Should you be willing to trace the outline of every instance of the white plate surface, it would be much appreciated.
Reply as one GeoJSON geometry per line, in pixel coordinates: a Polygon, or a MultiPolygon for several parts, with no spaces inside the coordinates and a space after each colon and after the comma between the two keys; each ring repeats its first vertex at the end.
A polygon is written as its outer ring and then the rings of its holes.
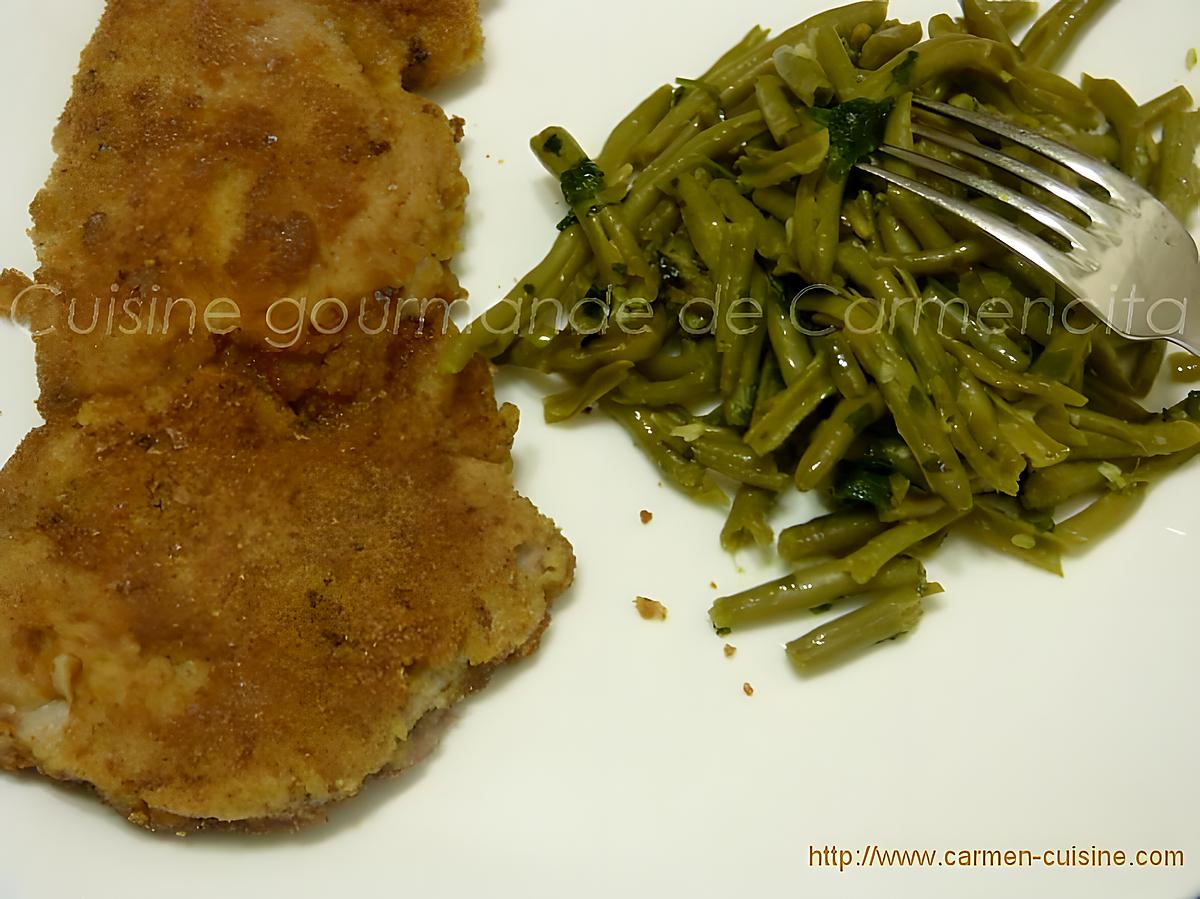
{"type": "MultiPolygon", "coordinates": [[[[704,617],[716,582],[724,593],[760,581],[773,572],[752,555],[731,561],[717,547],[720,514],[696,508],[667,488],[617,428],[599,419],[549,430],[532,386],[505,376],[500,393],[526,412],[515,455],[518,486],[559,522],[578,550],[579,575],[539,653],[468,704],[434,758],[403,779],[371,785],[363,797],[333,811],[331,823],[298,836],[165,839],[142,834],[85,794],[28,777],[0,776],[0,899],[150,896],[609,896],[1088,897],[1186,899],[1200,895],[1200,722],[1195,695],[1200,678],[1200,470],[1191,469],[1153,493],[1131,526],[1089,558],[1072,561],[1062,582],[1014,563],[954,548],[930,566],[949,591],[934,601],[918,633],[830,675],[802,682],[790,672],[779,645],[807,628],[807,620],[739,635],[737,657],[726,660],[704,617]],[[1183,849],[1186,866],[1172,869],[829,869],[810,864],[810,846],[842,848],[1183,849]],[[644,623],[631,605],[636,595],[655,596],[671,608],[667,623],[644,623]]],[[[819,8],[815,0],[555,0],[483,0],[488,58],[480,70],[436,97],[469,123],[464,152],[474,194],[460,273],[481,309],[544,253],[563,210],[527,148],[528,137],[552,122],[565,125],[592,148],[623,113],[658,83],[699,72],[752,24],[785,27],[819,8]]],[[[100,0],[7,0],[0,8],[0,78],[5,122],[0,151],[0,264],[32,270],[26,207],[52,165],[48,139],[101,6],[100,0]]],[[[1093,30],[1066,68],[1119,78],[1142,100],[1179,82],[1200,93],[1200,72],[1185,72],[1185,52],[1200,41],[1194,0],[1124,0],[1093,30]]],[[[0,336],[0,459],[36,421],[31,356],[26,336],[3,327],[0,336]]],[[[948,6],[928,0],[893,0],[893,15],[924,20],[948,6]]]]}

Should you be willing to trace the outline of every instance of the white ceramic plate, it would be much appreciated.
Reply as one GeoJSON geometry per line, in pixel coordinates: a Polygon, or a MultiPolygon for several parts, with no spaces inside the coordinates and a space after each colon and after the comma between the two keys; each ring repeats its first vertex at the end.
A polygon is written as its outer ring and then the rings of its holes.
{"type": "MultiPolygon", "coordinates": [[[[739,636],[737,657],[726,659],[705,618],[715,581],[725,593],[771,574],[751,555],[734,562],[716,546],[720,519],[668,490],[620,431],[599,419],[548,430],[532,387],[505,377],[500,394],[525,410],[515,463],[518,486],[559,522],[579,552],[579,582],[561,605],[541,652],[470,702],[434,757],[403,779],[371,785],[363,797],[333,811],[331,823],[298,836],[158,838],[137,831],[86,794],[29,777],[0,776],[0,898],[262,896],[636,896],[1087,897],[1182,899],[1200,894],[1199,653],[1200,470],[1191,469],[1151,495],[1134,524],[1089,558],[1073,561],[1062,581],[999,559],[954,548],[931,565],[949,592],[934,601],[918,633],[829,676],[801,682],[790,672],[779,644],[808,628],[805,620],[739,636]],[[811,865],[810,846],[842,848],[1043,849],[1184,850],[1187,865],[1170,869],[832,869],[811,865]],[[636,595],[655,596],[671,608],[667,623],[644,623],[631,605],[636,595]]],[[[596,147],[616,120],[655,84],[699,72],[753,23],[783,27],[819,9],[816,0],[604,0],[484,0],[487,63],[436,99],[467,120],[466,167],[473,186],[470,227],[459,269],[480,308],[500,296],[547,247],[562,209],[527,148],[527,138],[551,122],[569,126],[586,146],[596,147]]],[[[25,209],[51,166],[49,135],[68,93],[76,60],[99,15],[101,0],[7,0],[0,9],[0,78],[5,124],[0,156],[0,264],[33,269],[25,209]]],[[[1108,14],[1066,66],[1117,77],[1142,99],[1182,81],[1200,95],[1200,72],[1185,73],[1185,52],[1200,40],[1194,0],[1127,0],[1108,14]]],[[[26,336],[4,328],[0,352],[0,458],[36,423],[31,357],[26,336]]],[[[949,3],[894,0],[894,16],[926,19],[949,3]]]]}

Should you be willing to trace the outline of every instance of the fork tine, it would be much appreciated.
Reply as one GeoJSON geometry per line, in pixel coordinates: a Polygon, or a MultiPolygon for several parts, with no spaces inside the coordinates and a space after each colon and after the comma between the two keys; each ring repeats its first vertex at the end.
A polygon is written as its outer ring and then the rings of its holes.
{"type": "Polygon", "coordinates": [[[1127,212],[1135,213],[1146,193],[1138,184],[1109,165],[1044,136],[989,115],[985,115],[940,102],[914,96],[913,105],[972,125],[999,135],[1036,152],[1062,165],[1107,190],[1112,198],[1113,204],[1127,212]]]}
{"type": "Polygon", "coordinates": [[[909,191],[938,206],[968,221],[1044,270],[1067,289],[1078,294],[1081,277],[1096,270],[1080,260],[1067,255],[1000,216],[982,209],[968,202],[946,194],[921,182],[871,164],[859,163],[858,168],[889,183],[909,191]]]}
{"type": "Polygon", "coordinates": [[[941,130],[918,123],[913,123],[913,131],[915,135],[980,160],[999,169],[1006,171],[1045,190],[1088,216],[1094,224],[1111,233],[1116,233],[1118,222],[1115,211],[1106,204],[1063,182],[1037,167],[975,142],[965,140],[941,130]]]}
{"type": "Polygon", "coordinates": [[[879,151],[921,169],[934,173],[992,197],[1016,209],[1070,241],[1077,249],[1089,252],[1100,252],[1104,246],[1084,229],[1043,205],[994,181],[942,162],[936,159],[898,147],[885,145],[880,147],[879,151]]]}

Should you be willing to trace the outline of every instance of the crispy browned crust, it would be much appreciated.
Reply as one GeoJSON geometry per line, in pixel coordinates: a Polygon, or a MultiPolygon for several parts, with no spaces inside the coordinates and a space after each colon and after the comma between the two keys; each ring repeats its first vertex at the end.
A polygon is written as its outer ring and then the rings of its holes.
{"type": "Polygon", "coordinates": [[[202,311],[211,300],[230,296],[243,311],[239,341],[249,345],[270,336],[265,311],[279,298],[340,298],[352,306],[384,287],[401,297],[460,297],[461,292],[448,263],[457,248],[467,190],[454,144],[461,134],[436,105],[404,90],[404,84],[428,86],[474,62],[482,46],[475,0],[112,0],[83,56],[72,95],[55,134],[56,163],[47,185],[33,203],[33,236],[41,263],[38,281],[64,289],[62,304],[43,303],[44,313],[60,325],[58,339],[41,341],[43,408],[70,410],[85,396],[188,371],[214,353],[206,334],[186,340],[187,311],[176,310],[171,335],[121,334],[134,327],[120,312],[132,297],[143,321],[156,298],[160,317],[169,298],[193,300],[202,311]],[[63,336],[63,304],[76,298],[79,329],[93,321],[96,297],[104,304],[114,295],[120,300],[113,336],[63,336]]]}
{"type": "Polygon", "coordinates": [[[480,683],[495,665],[530,651],[545,624],[550,604],[571,579],[571,551],[552,525],[512,490],[508,461],[512,417],[497,410],[482,362],[456,378],[434,374],[439,339],[404,336],[393,345],[386,390],[310,414],[293,411],[249,372],[229,366],[206,366],[178,387],[85,405],[77,422],[54,421],[30,435],[0,480],[0,702],[16,708],[0,726],[0,752],[10,767],[33,764],[51,777],[86,781],[139,824],[180,829],[187,819],[260,824],[307,820],[329,802],[355,795],[366,777],[403,762],[408,732],[425,713],[452,704],[480,683]],[[59,701],[69,716],[61,732],[32,733],[26,716],[59,701]]]}
{"type": "MultiPolygon", "coordinates": [[[[29,436],[0,476],[0,765],[90,786],[135,824],[161,830],[294,828],[321,819],[328,804],[356,795],[366,780],[416,762],[446,709],[483,683],[498,666],[533,651],[574,568],[569,543],[511,486],[515,409],[496,407],[489,370],[481,360],[454,377],[437,373],[442,315],[375,336],[356,331],[306,338],[283,353],[265,345],[260,312],[279,297],[459,297],[449,262],[457,243],[466,191],[455,148],[459,125],[403,88],[429,85],[472,62],[481,43],[475,0],[110,0],[55,138],[60,160],[33,208],[41,284],[58,292],[28,294],[15,313],[37,328],[44,425],[29,436]],[[72,333],[68,300],[110,296],[127,300],[235,298],[244,312],[241,330],[225,337],[197,330],[72,333]]],[[[22,275],[0,273],[0,312],[30,286],[22,275]]]]}

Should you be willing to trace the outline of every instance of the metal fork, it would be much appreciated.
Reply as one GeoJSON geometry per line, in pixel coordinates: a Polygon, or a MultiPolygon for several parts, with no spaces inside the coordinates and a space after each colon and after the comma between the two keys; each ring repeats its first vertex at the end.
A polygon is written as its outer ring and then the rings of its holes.
{"type": "Polygon", "coordinates": [[[969,125],[1035,151],[1103,189],[1109,195],[1107,201],[1091,196],[1034,166],[976,142],[957,137],[931,125],[914,122],[913,131],[919,137],[974,158],[1042,188],[1087,217],[1089,224],[1081,225],[1029,197],[995,181],[919,153],[889,145],[881,146],[879,152],[921,170],[942,176],[1010,206],[1061,237],[1070,247],[1061,249],[1002,216],[876,164],[860,163],[858,168],[918,196],[970,222],[1048,274],[1115,331],[1136,340],[1166,339],[1200,356],[1200,308],[1193,314],[1189,304],[1194,297],[1200,305],[1200,261],[1196,244],[1185,225],[1149,192],[1113,167],[1048,138],[999,119],[932,100],[913,97],[913,105],[969,125]]]}

